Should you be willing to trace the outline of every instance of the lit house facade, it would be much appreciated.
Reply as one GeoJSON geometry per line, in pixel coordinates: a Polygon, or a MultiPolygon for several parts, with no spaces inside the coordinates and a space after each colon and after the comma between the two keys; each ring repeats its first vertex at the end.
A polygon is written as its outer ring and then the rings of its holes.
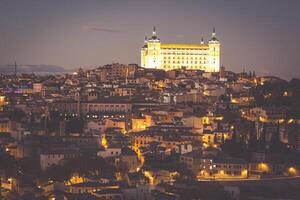
{"type": "Polygon", "coordinates": [[[203,70],[207,72],[218,72],[220,67],[220,43],[216,36],[215,29],[213,31],[211,38],[208,43],[204,43],[203,37],[200,44],[166,44],[162,43],[158,37],[154,28],[151,38],[145,38],[144,45],[141,50],[141,66],[147,68],[151,68],[169,70],[177,69],[183,67],[194,70],[203,70]]]}

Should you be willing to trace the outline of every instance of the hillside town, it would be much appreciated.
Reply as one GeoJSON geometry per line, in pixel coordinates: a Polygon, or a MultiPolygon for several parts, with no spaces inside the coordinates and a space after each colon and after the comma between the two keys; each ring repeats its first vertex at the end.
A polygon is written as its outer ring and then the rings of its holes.
{"type": "Polygon", "coordinates": [[[0,82],[0,163],[1,189],[0,195],[2,199],[66,199],[70,200],[89,199],[134,200],[224,199],[253,199],[254,191],[256,196],[264,197],[269,185],[275,186],[280,181],[282,189],[289,185],[290,192],[275,190],[268,194],[268,198],[274,196],[294,197],[300,194],[295,182],[299,182],[300,156],[300,79],[293,79],[288,81],[272,76],[257,76],[254,71],[237,73],[228,71],[222,66],[219,72],[209,72],[182,68],[168,71],[142,68],[135,64],[126,65],[114,63],[91,69],[80,68],[72,74],[44,75],[27,74],[1,75],[0,82]],[[284,181],[290,184],[282,185],[284,181]]]}

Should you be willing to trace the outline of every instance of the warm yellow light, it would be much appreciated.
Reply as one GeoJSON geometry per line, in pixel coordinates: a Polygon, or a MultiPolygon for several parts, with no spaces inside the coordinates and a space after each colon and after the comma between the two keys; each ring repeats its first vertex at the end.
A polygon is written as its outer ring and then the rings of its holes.
{"type": "Polygon", "coordinates": [[[231,103],[236,104],[239,102],[235,99],[233,99],[232,98],[231,103]]]}
{"type": "Polygon", "coordinates": [[[257,79],[254,79],[254,83],[257,84],[257,79]]]}
{"type": "Polygon", "coordinates": [[[108,146],[108,144],[105,136],[104,135],[101,139],[101,145],[105,148],[109,147],[108,146]]]}
{"type": "Polygon", "coordinates": [[[269,172],[269,170],[270,170],[268,165],[265,163],[260,163],[259,165],[259,169],[264,172],[269,172]]]}
{"type": "Polygon", "coordinates": [[[245,177],[248,175],[248,171],[247,170],[243,170],[242,172],[242,176],[245,177]]]}
{"type": "Polygon", "coordinates": [[[262,122],[267,122],[267,119],[261,116],[259,116],[259,120],[262,122]]]}
{"type": "Polygon", "coordinates": [[[145,171],[144,173],[145,177],[147,177],[149,180],[150,185],[154,185],[154,178],[150,172],[149,171],[145,171]]]}
{"type": "Polygon", "coordinates": [[[293,167],[290,167],[288,170],[288,171],[290,175],[295,175],[293,176],[297,175],[297,169],[293,167]]]}
{"type": "Polygon", "coordinates": [[[0,96],[0,106],[6,105],[5,104],[5,96],[0,96]]]}
{"type": "Polygon", "coordinates": [[[200,175],[205,177],[210,175],[209,174],[206,170],[201,170],[200,173],[200,175]]]}
{"type": "Polygon", "coordinates": [[[146,45],[141,50],[141,66],[143,67],[163,69],[167,70],[176,69],[180,69],[183,65],[188,69],[201,69],[210,72],[215,72],[219,71],[220,63],[220,43],[216,42],[207,44],[161,44],[160,40],[155,41],[146,41],[146,45]],[[199,50],[208,52],[204,54],[199,54],[199,50]],[[194,55],[192,61],[190,55],[194,55]],[[166,52],[169,56],[164,56],[166,52]]]}
{"type": "Polygon", "coordinates": [[[177,172],[171,172],[170,175],[170,177],[175,177],[179,176],[179,173],[177,172]]]}
{"type": "Polygon", "coordinates": [[[221,117],[217,117],[214,119],[222,121],[223,120],[223,116],[219,116],[221,117]]]}
{"type": "Polygon", "coordinates": [[[205,116],[205,117],[202,118],[204,124],[209,124],[209,118],[205,116]]]}
{"type": "Polygon", "coordinates": [[[66,182],[66,185],[70,185],[84,182],[84,179],[81,177],[77,175],[73,176],[66,182]]]}
{"type": "Polygon", "coordinates": [[[220,173],[222,175],[224,175],[224,170],[221,170],[220,173]]]}

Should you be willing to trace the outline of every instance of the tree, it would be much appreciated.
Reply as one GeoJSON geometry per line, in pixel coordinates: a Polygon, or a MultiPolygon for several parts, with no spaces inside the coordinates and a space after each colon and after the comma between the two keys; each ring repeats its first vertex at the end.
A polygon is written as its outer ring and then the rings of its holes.
{"type": "Polygon", "coordinates": [[[96,171],[100,171],[102,173],[113,174],[115,171],[115,167],[111,165],[106,161],[103,158],[99,157],[84,156],[82,157],[66,160],[64,165],[67,168],[73,173],[77,173],[81,175],[87,175],[91,173],[96,171]]]}
{"type": "Polygon", "coordinates": [[[24,158],[20,160],[18,160],[18,164],[20,171],[24,174],[36,177],[40,175],[40,164],[39,159],[35,158],[24,158]]]}
{"type": "Polygon", "coordinates": [[[257,146],[257,150],[264,151],[266,150],[266,127],[263,127],[263,130],[261,135],[259,139],[258,138],[257,146]]]}
{"type": "Polygon", "coordinates": [[[217,134],[214,134],[214,144],[217,144],[218,142],[217,138],[217,134]]]}
{"type": "Polygon", "coordinates": [[[20,121],[27,116],[26,115],[21,109],[18,109],[14,108],[13,110],[9,112],[9,118],[13,121],[20,121]]]}
{"type": "Polygon", "coordinates": [[[256,146],[258,141],[257,141],[256,137],[252,132],[249,137],[248,144],[248,149],[249,151],[253,151],[256,150],[256,146]]]}
{"type": "Polygon", "coordinates": [[[6,176],[11,177],[16,177],[17,167],[17,161],[5,151],[2,149],[0,149],[0,170],[3,170],[5,172],[6,176]]]}
{"type": "Polygon", "coordinates": [[[244,155],[246,152],[246,146],[244,140],[237,140],[237,135],[236,130],[234,127],[232,138],[229,140],[224,141],[224,142],[221,146],[222,150],[226,153],[233,156],[239,156],[237,157],[244,155]]]}
{"type": "Polygon", "coordinates": [[[55,111],[51,111],[50,113],[50,117],[48,118],[46,123],[47,125],[47,127],[50,132],[53,131],[58,131],[59,129],[60,121],[62,117],[61,116],[59,112],[55,111]]]}
{"type": "Polygon", "coordinates": [[[81,133],[83,130],[84,124],[84,120],[81,118],[72,118],[74,119],[70,119],[67,124],[66,128],[67,132],[72,133],[81,133]]]}
{"type": "Polygon", "coordinates": [[[221,141],[223,145],[225,142],[224,132],[223,134],[222,132],[222,136],[221,141]]]}
{"type": "Polygon", "coordinates": [[[71,177],[71,171],[68,167],[57,165],[52,165],[43,172],[42,177],[45,180],[50,180],[60,182],[66,181],[70,179],[71,177]]]}
{"type": "Polygon", "coordinates": [[[277,131],[273,133],[270,143],[270,151],[275,152],[279,152],[283,153],[283,152],[287,151],[287,147],[280,141],[280,126],[278,122],[277,127],[277,131]]]}

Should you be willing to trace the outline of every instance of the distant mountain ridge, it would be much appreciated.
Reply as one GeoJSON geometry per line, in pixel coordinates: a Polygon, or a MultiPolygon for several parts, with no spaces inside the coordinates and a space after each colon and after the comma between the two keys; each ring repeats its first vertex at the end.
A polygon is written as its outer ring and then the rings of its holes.
{"type": "MultiPolygon", "coordinates": [[[[35,74],[43,73],[47,74],[48,73],[67,73],[71,71],[61,66],[49,65],[42,64],[40,65],[17,65],[17,73],[37,73],[35,74]]],[[[13,74],[15,73],[15,69],[14,65],[0,65],[0,73],[5,74],[13,74]]]]}

